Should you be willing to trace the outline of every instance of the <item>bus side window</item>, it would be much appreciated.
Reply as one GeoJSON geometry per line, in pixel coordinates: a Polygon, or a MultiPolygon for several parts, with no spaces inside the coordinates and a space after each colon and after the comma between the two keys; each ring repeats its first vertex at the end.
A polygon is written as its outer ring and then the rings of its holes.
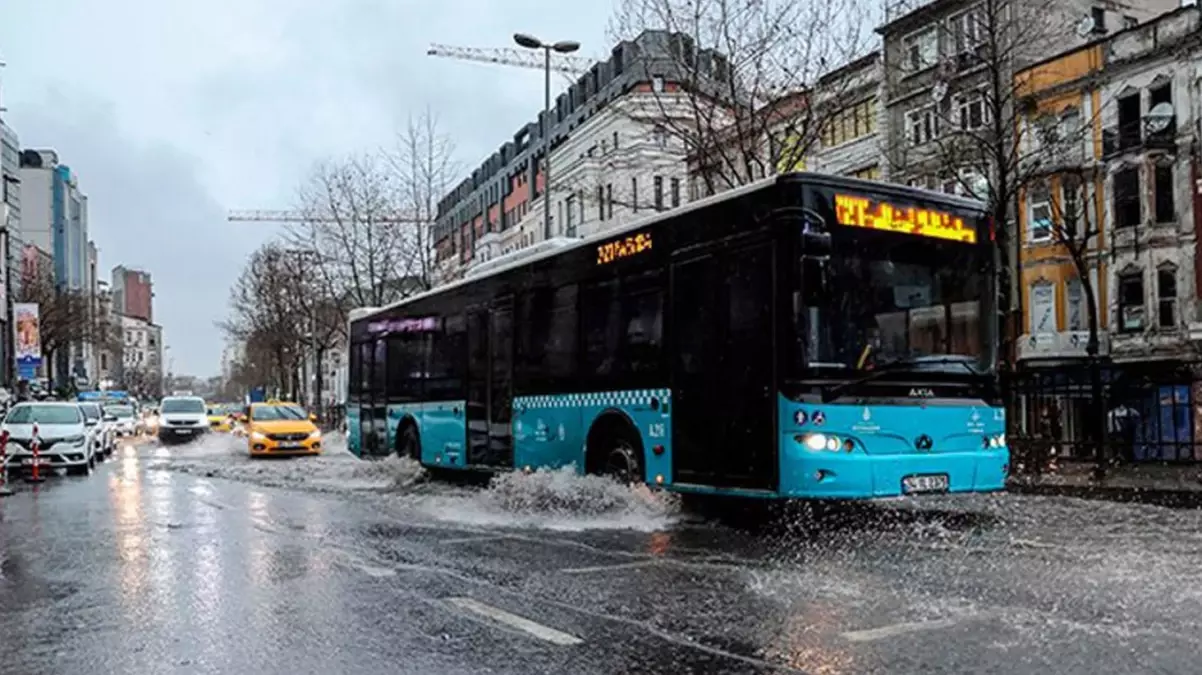
{"type": "Polygon", "coordinates": [[[618,286],[616,281],[607,281],[583,287],[581,294],[581,326],[584,350],[582,374],[586,376],[595,375],[610,375],[617,371],[621,310],[617,290],[618,286]]]}
{"type": "Polygon", "coordinates": [[[658,372],[661,366],[664,293],[658,272],[624,281],[622,303],[622,359],[625,371],[632,374],[642,374],[658,372]]]}

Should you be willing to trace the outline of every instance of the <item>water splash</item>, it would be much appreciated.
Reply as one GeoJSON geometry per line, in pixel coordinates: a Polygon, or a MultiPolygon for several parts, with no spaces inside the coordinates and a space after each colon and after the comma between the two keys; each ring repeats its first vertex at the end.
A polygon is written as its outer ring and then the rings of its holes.
{"type": "Polygon", "coordinates": [[[669,493],[654,491],[642,485],[626,486],[604,477],[578,474],[573,466],[556,469],[542,469],[531,473],[513,472],[495,476],[488,488],[465,498],[434,497],[423,500],[419,507],[426,514],[440,520],[476,525],[547,529],[563,531],[578,531],[594,529],[625,529],[650,532],[660,530],[675,522],[680,510],[678,499],[669,493]]]}

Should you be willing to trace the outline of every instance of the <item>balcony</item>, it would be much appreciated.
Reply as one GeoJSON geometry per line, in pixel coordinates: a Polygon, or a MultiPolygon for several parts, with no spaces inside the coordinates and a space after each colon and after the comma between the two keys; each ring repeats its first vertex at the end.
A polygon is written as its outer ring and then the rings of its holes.
{"type": "MultiPolygon", "coordinates": [[[[1020,335],[1017,345],[1017,356],[1019,360],[1044,359],[1082,359],[1088,356],[1086,349],[1089,337],[1088,331],[1064,331],[1053,333],[1029,334],[1020,335]]],[[[1109,335],[1101,331],[1098,336],[1099,342],[1098,356],[1103,356],[1109,353],[1109,335]]]]}

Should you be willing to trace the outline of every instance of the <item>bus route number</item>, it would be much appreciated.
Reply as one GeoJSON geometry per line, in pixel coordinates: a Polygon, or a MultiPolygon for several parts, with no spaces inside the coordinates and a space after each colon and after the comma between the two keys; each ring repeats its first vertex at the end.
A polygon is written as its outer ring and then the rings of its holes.
{"type": "Polygon", "coordinates": [[[597,246],[597,266],[605,265],[621,259],[628,258],[652,249],[652,241],[650,233],[643,232],[597,246]]]}

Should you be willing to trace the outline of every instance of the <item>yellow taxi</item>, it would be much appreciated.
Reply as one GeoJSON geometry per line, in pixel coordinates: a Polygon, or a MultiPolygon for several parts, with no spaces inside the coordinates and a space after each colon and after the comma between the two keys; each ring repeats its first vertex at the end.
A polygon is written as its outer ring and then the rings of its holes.
{"type": "Polygon", "coordinates": [[[242,425],[248,438],[248,450],[251,456],[316,455],[321,453],[322,434],[315,424],[316,416],[308,413],[298,404],[279,401],[269,401],[265,403],[253,403],[246,409],[242,425]]]}
{"type": "Polygon", "coordinates": [[[232,417],[236,412],[235,406],[225,404],[208,404],[207,409],[208,421],[212,431],[230,432],[232,428],[232,417]]]}

